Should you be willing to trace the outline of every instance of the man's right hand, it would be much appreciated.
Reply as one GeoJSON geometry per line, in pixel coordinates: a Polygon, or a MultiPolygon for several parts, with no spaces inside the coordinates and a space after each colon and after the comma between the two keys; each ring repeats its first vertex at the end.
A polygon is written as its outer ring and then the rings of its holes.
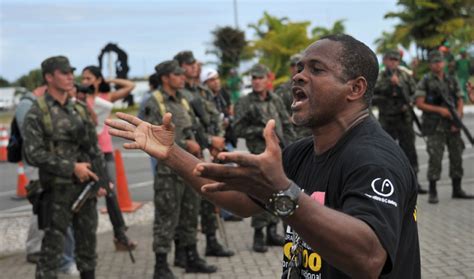
{"type": "Polygon", "coordinates": [[[450,112],[447,108],[443,107],[441,107],[440,106],[439,113],[443,118],[452,119],[452,116],[450,112]]]}
{"type": "Polygon", "coordinates": [[[74,175],[78,178],[80,182],[85,182],[91,180],[98,181],[99,179],[97,175],[93,172],[91,171],[90,167],[91,167],[90,163],[86,163],[82,162],[83,163],[75,163],[74,168],[74,175]]]}
{"type": "Polygon", "coordinates": [[[136,117],[125,113],[118,112],[116,115],[120,119],[125,121],[106,119],[106,124],[112,128],[108,131],[112,135],[133,141],[134,142],[124,144],[125,149],[141,149],[151,156],[161,160],[166,160],[169,156],[170,150],[174,142],[174,127],[171,121],[172,116],[171,113],[166,113],[163,117],[163,124],[159,126],[153,125],[147,122],[143,121],[136,117]]]}

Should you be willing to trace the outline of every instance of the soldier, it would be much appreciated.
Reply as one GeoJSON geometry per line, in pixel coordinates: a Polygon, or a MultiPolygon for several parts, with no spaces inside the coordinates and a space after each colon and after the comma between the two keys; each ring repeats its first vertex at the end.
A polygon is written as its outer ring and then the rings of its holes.
{"type": "Polygon", "coordinates": [[[87,200],[79,212],[73,213],[70,208],[83,189],[84,183],[93,180],[98,180],[97,176],[91,169],[91,164],[95,161],[101,168],[105,168],[105,162],[98,147],[95,128],[84,104],[75,103],[69,98],[67,92],[73,88],[74,84],[73,72],[75,68],[71,67],[67,58],[63,56],[55,56],[44,60],[41,65],[43,77],[47,84],[47,92],[35,102],[27,114],[24,124],[24,153],[28,162],[32,165],[38,167],[40,180],[43,190],[39,203],[39,218],[40,228],[44,228],[45,233],[41,249],[41,253],[36,272],[36,278],[57,278],[56,271],[63,251],[64,239],[68,226],[72,223],[76,245],[75,250],[77,266],[80,272],[81,278],[94,278],[97,259],[96,248],[96,232],[98,220],[96,207],[97,199],[93,198],[87,200]]]}
{"type": "MultiPolygon", "coordinates": [[[[283,101],[288,114],[291,118],[292,113],[291,106],[293,102],[293,94],[291,90],[291,79],[297,72],[296,64],[301,59],[301,54],[295,54],[290,57],[290,79],[286,82],[278,87],[274,93],[279,96],[283,101]]],[[[295,132],[296,136],[295,136],[294,140],[297,140],[312,135],[310,130],[304,127],[299,127],[293,124],[293,128],[295,132]]]]}
{"type": "MultiPolygon", "coordinates": [[[[237,137],[245,138],[247,147],[250,152],[254,154],[261,154],[265,149],[265,142],[263,136],[263,130],[267,121],[274,118],[276,122],[276,132],[282,146],[284,146],[294,138],[294,132],[282,100],[276,94],[272,93],[267,90],[267,75],[269,71],[267,67],[261,64],[256,64],[251,68],[250,73],[252,80],[252,87],[253,91],[247,95],[239,99],[235,107],[235,115],[234,130],[237,137]]],[[[251,224],[254,229],[253,250],[257,252],[263,253],[267,251],[266,245],[274,245],[279,246],[283,245],[284,241],[283,237],[277,234],[276,226],[279,219],[267,212],[262,212],[252,218],[251,224]],[[263,230],[265,226],[267,230],[266,242],[265,241],[263,230]]]]}
{"type": "MultiPolygon", "coordinates": [[[[404,95],[410,98],[414,96],[416,88],[415,80],[400,66],[400,52],[397,50],[389,50],[384,54],[383,61],[384,66],[383,71],[379,73],[377,82],[375,86],[374,93],[378,98],[379,116],[379,121],[384,130],[397,142],[408,158],[415,173],[418,173],[418,161],[415,144],[415,133],[413,127],[413,117],[411,113],[410,104],[407,104],[404,98],[404,95]]],[[[418,194],[426,194],[427,192],[418,182],[418,194]]]]}
{"type": "MultiPolygon", "coordinates": [[[[225,149],[224,130],[221,115],[214,102],[214,96],[208,89],[195,80],[199,80],[200,67],[191,51],[180,51],[174,58],[184,70],[184,75],[186,79],[185,86],[183,92],[188,99],[193,110],[203,128],[201,140],[197,140],[202,150],[208,149],[211,155],[215,155],[225,149]]],[[[229,250],[224,247],[217,241],[216,234],[217,226],[216,207],[208,201],[203,199],[201,203],[201,211],[200,209],[202,231],[206,236],[206,256],[228,257],[234,255],[234,252],[229,250]]]]}
{"type": "MultiPolygon", "coordinates": [[[[206,263],[198,254],[196,244],[197,225],[200,199],[194,191],[185,185],[183,180],[175,173],[165,165],[160,163],[157,167],[156,174],[154,178],[154,191],[155,217],[153,230],[154,234],[153,248],[156,258],[154,278],[175,278],[167,263],[167,255],[171,249],[171,243],[176,233],[179,240],[179,244],[184,248],[186,260],[185,267],[187,272],[213,273],[218,269],[206,263]]],[[[160,80],[159,90],[155,90],[145,104],[144,111],[144,120],[154,124],[161,124],[164,113],[171,112],[174,117],[176,128],[176,143],[196,156],[200,153],[200,147],[196,141],[192,130],[194,117],[187,101],[178,90],[184,88],[184,70],[173,60],[162,62],[155,67],[156,73],[160,80]]]]}
{"type": "Polygon", "coordinates": [[[429,183],[429,197],[428,202],[434,204],[439,202],[436,187],[436,183],[440,178],[444,146],[448,148],[450,164],[450,170],[449,174],[452,180],[452,198],[459,199],[472,199],[474,196],[466,194],[461,187],[461,180],[463,175],[462,158],[462,153],[465,147],[459,129],[455,126],[451,120],[451,115],[442,97],[441,93],[456,106],[458,112],[462,117],[463,107],[463,103],[458,84],[454,78],[443,71],[444,63],[442,54],[439,51],[435,50],[429,53],[429,66],[431,71],[420,80],[417,86],[416,97],[416,104],[419,109],[423,111],[423,132],[427,137],[427,150],[429,157],[427,176],[429,183]]]}

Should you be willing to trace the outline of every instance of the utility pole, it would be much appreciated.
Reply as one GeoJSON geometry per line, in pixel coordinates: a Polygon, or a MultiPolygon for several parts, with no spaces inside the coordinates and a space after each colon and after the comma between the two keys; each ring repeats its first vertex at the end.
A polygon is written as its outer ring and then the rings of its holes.
{"type": "Polygon", "coordinates": [[[237,29],[239,29],[238,20],[237,2],[237,0],[233,0],[234,11],[234,15],[235,27],[237,29]]]}

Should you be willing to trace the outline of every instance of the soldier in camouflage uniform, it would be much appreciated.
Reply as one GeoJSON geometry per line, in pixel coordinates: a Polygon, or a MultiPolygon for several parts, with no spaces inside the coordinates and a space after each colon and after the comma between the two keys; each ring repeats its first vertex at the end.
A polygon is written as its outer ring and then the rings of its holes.
{"type": "MultiPolygon", "coordinates": [[[[155,205],[154,236],[153,248],[156,258],[154,278],[175,278],[167,263],[167,255],[171,249],[171,244],[175,234],[179,240],[179,244],[184,248],[186,257],[185,267],[187,272],[211,273],[217,271],[216,267],[209,265],[199,257],[196,246],[197,240],[197,226],[200,200],[196,192],[189,188],[180,177],[164,164],[159,163],[157,167],[156,174],[154,178],[154,201],[155,205]]],[[[160,80],[160,86],[144,104],[144,120],[156,125],[161,124],[164,113],[168,112],[172,113],[175,126],[176,143],[194,155],[200,154],[200,148],[193,133],[194,115],[190,109],[188,102],[178,90],[184,88],[184,70],[173,60],[162,62],[155,67],[156,73],[160,80]]]]}
{"type": "MultiPolygon", "coordinates": [[[[403,68],[399,67],[400,61],[400,52],[397,50],[389,50],[384,54],[383,61],[384,67],[383,71],[379,73],[377,82],[374,91],[374,95],[378,97],[379,117],[379,121],[384,130],[395,139],[408,158],[415,173],[418,173],[418,161],[415,144],[415,133],[413,127],[413,118],[410,108],[411,104],[407,104],[404,98],[403,94],[411,99],[414,96],[416,88],[416,82],[403,68]]],[[[418,193],[423,194],[427,193],[418,182],[418,193]]]]}
{"type": "Polygon", "coordinates": [[[447,74],[443,71],[444,63],[442,54],[436,50],[429,53],[430,73],[424,76],[419,82],[417,86],[416,97],[416,104],[419,109],[423,111],[423,132],[427,137],[427,151],[429,155],[427,178],[429,181],[429,203],[438,203],[438,199],[436,187],[436,183],[440,178],[444,148],[446,144],[449,153],[450,167],[449,174],[452,180],[452,188],[453,186],[452,198],[465,199],[472,199],[474,196],[466,194],[461,187],[461,180],[463,175],[462,158],[462,153],[465,147],[459,129],[455,126],[451,120],[451,115],[446,104],[442,98],[442,94],[455,105],[459,114],[462,115],[463,105],[462,97],[457,83],[454,77],[447,74]]]}
{"type": "MultiPolygon", "coordinates": [[[[245,138],[247,147],[250,152],[254,154],[262,153],[265,149],[265,141],[263,137],[263,130],[267,122],[271,119],[275,119],[276,123],[275,132],[280,140],[280,144],[284,146],[293,140],[295,136],[292,125],[289,120],[289,116],[280,97],[273,93],[268,91],[266,87],[267,83],[267,75],[269,71],[267,67],[260,64],[256,64],[251,68],[250,73],[252,77],[252,87],[253,91],[247,95],[239,99],[235,107],[235,115],[234,130],[237,137],[245,138]]],[[[253,250],[262,253],[267,251],[266,245],[283,245],[284,238],[276,233],[277,218],[266,211],[252,217],[252,226],[255,230],[254,235],[253,250]],[[267,227],[267,237],[265,244],[263,228],[267,227]]]]}
{"type": "MultiPolygon", "coordinates": [[[[281,85],[275,90],[275,94],[279,96],[282,99],[288,114],[291,118],[292,113],[291,106],[293,102],[293,97],[291,87],[292,78],[297,72],[297,68],[296,66],[298,61],[300,60],[301,56],[300,54],[296,54],[290,57],[290,76],[289,80],[281,85]]],[[[296,135],[294,139],[295,141],[304,137],[310,136],[312,135],[311,130],[305,127],[300,127],[293,125],[294,130],[296,135]]]]}
{"type": "Polygon", "coordinates": [[[98,180],[97,176],[90,168],[93,161],[100,167],[105,168],[105,163],[97,144],[97,138],[94,126],[84,104],[73,103],[66,93],[74,87],[73,71],[75,68],[71,67],[67,58],[63,56],[55,56],[47,59],[41,63],[43,77],[47,84],[48,88],[44,96],[37,100],[27,114],[23,127],[24,135],[24,155],[30,164],[39,168],[40,182],[44,190],[38,203],[40,224],[45,230],[40,259],[37,266],[36,278],[57,278],[56,271],[63,253],[64,239],[68,227],[72,222],[76,244],[75,251],[77,265],[82,278],[94,278],[97,260],[96,247],[96,232],[98,221],[96,206],[97,200],[93,198],[87,200],[79,212],[73,213],[70,208],[83,189],[84,184],[92,180],[98,180]]]}
{"type": "MultiPolygon", "coordinates": [[[[206,152],[206,148],[214,156],[225,149],[225,140],[224,136],[225,132],[220,111],[218,110],[214,101],[214,95],[208,88],[195,81],[199,79],[199,69],[198,64],[191,51],[180,51],[174,58],[184,70],[184,74],[186,78],[185,88],[181,91],[188,97],[191,106],[194,112],[203,128],[202,139],[198,141],[202,150],[206,152]]],[[[215,205],[203,199],[201,203],[201,209],[200,211],[202,232],[206,235],[206,256],[228,257],[234,255],[234,252],[229,250],[218,243],[216,236],[217,224],[216,209],[215,205]]]]}

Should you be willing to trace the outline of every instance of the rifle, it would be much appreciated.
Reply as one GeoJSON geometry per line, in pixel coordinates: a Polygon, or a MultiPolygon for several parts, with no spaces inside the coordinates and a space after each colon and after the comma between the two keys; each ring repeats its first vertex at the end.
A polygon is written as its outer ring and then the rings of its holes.
{"type": "MultiPolygon", "coordinates": [[[[419,133],[416,134],[421,137],[423,137],[424,136],[422,131],[421,124],[421,123],[415,112],[411,103],[410,97],[408,96],[406,92],[399,87],[397,86],[393,86],[392,84],[392,88],[394,88],[397,93],[397,94],[401,96],[405,104],[406,104],[413,119],[417,128],[418,128],[419,133]]],[[[387,69],[387,71],[389,78],[393,75],[393,72],[389,69],[387,69]]]]}
{"type": "Polygon", "coordinates": [[[125,232],[128,228],[125,224],[121,210],[120,210],[115,192],[109,187],[109,180],[105,168],[100,166],[100,160],[94,160],[91,164],[93,169],[100,178],[97,182],[93,181],[88,183],[73,204],[71,210],[77,213],[88,199],[95,196],[100,187],[104,188],[106,191],[105,201],[106,200],[107,211],[114,230],[114,236],[120,244],[121,243],[127,247],[131,261],[135,264],[135,259],[132,252],[132,247],[128,238],[125,232]]]}
{"type": "Polygon", "coordinates": [[[472,146],[474,146],[474,140],[470,132],[464,124],[461,119],[456,110],[456,106],[455,106],[453,101],[444,93],[446,92],[441,92],[441,96],[444,103],[446,104],[449,111],[452,117],[452,121],[454,125],[462,130],[468,139],[472,146]]]}

